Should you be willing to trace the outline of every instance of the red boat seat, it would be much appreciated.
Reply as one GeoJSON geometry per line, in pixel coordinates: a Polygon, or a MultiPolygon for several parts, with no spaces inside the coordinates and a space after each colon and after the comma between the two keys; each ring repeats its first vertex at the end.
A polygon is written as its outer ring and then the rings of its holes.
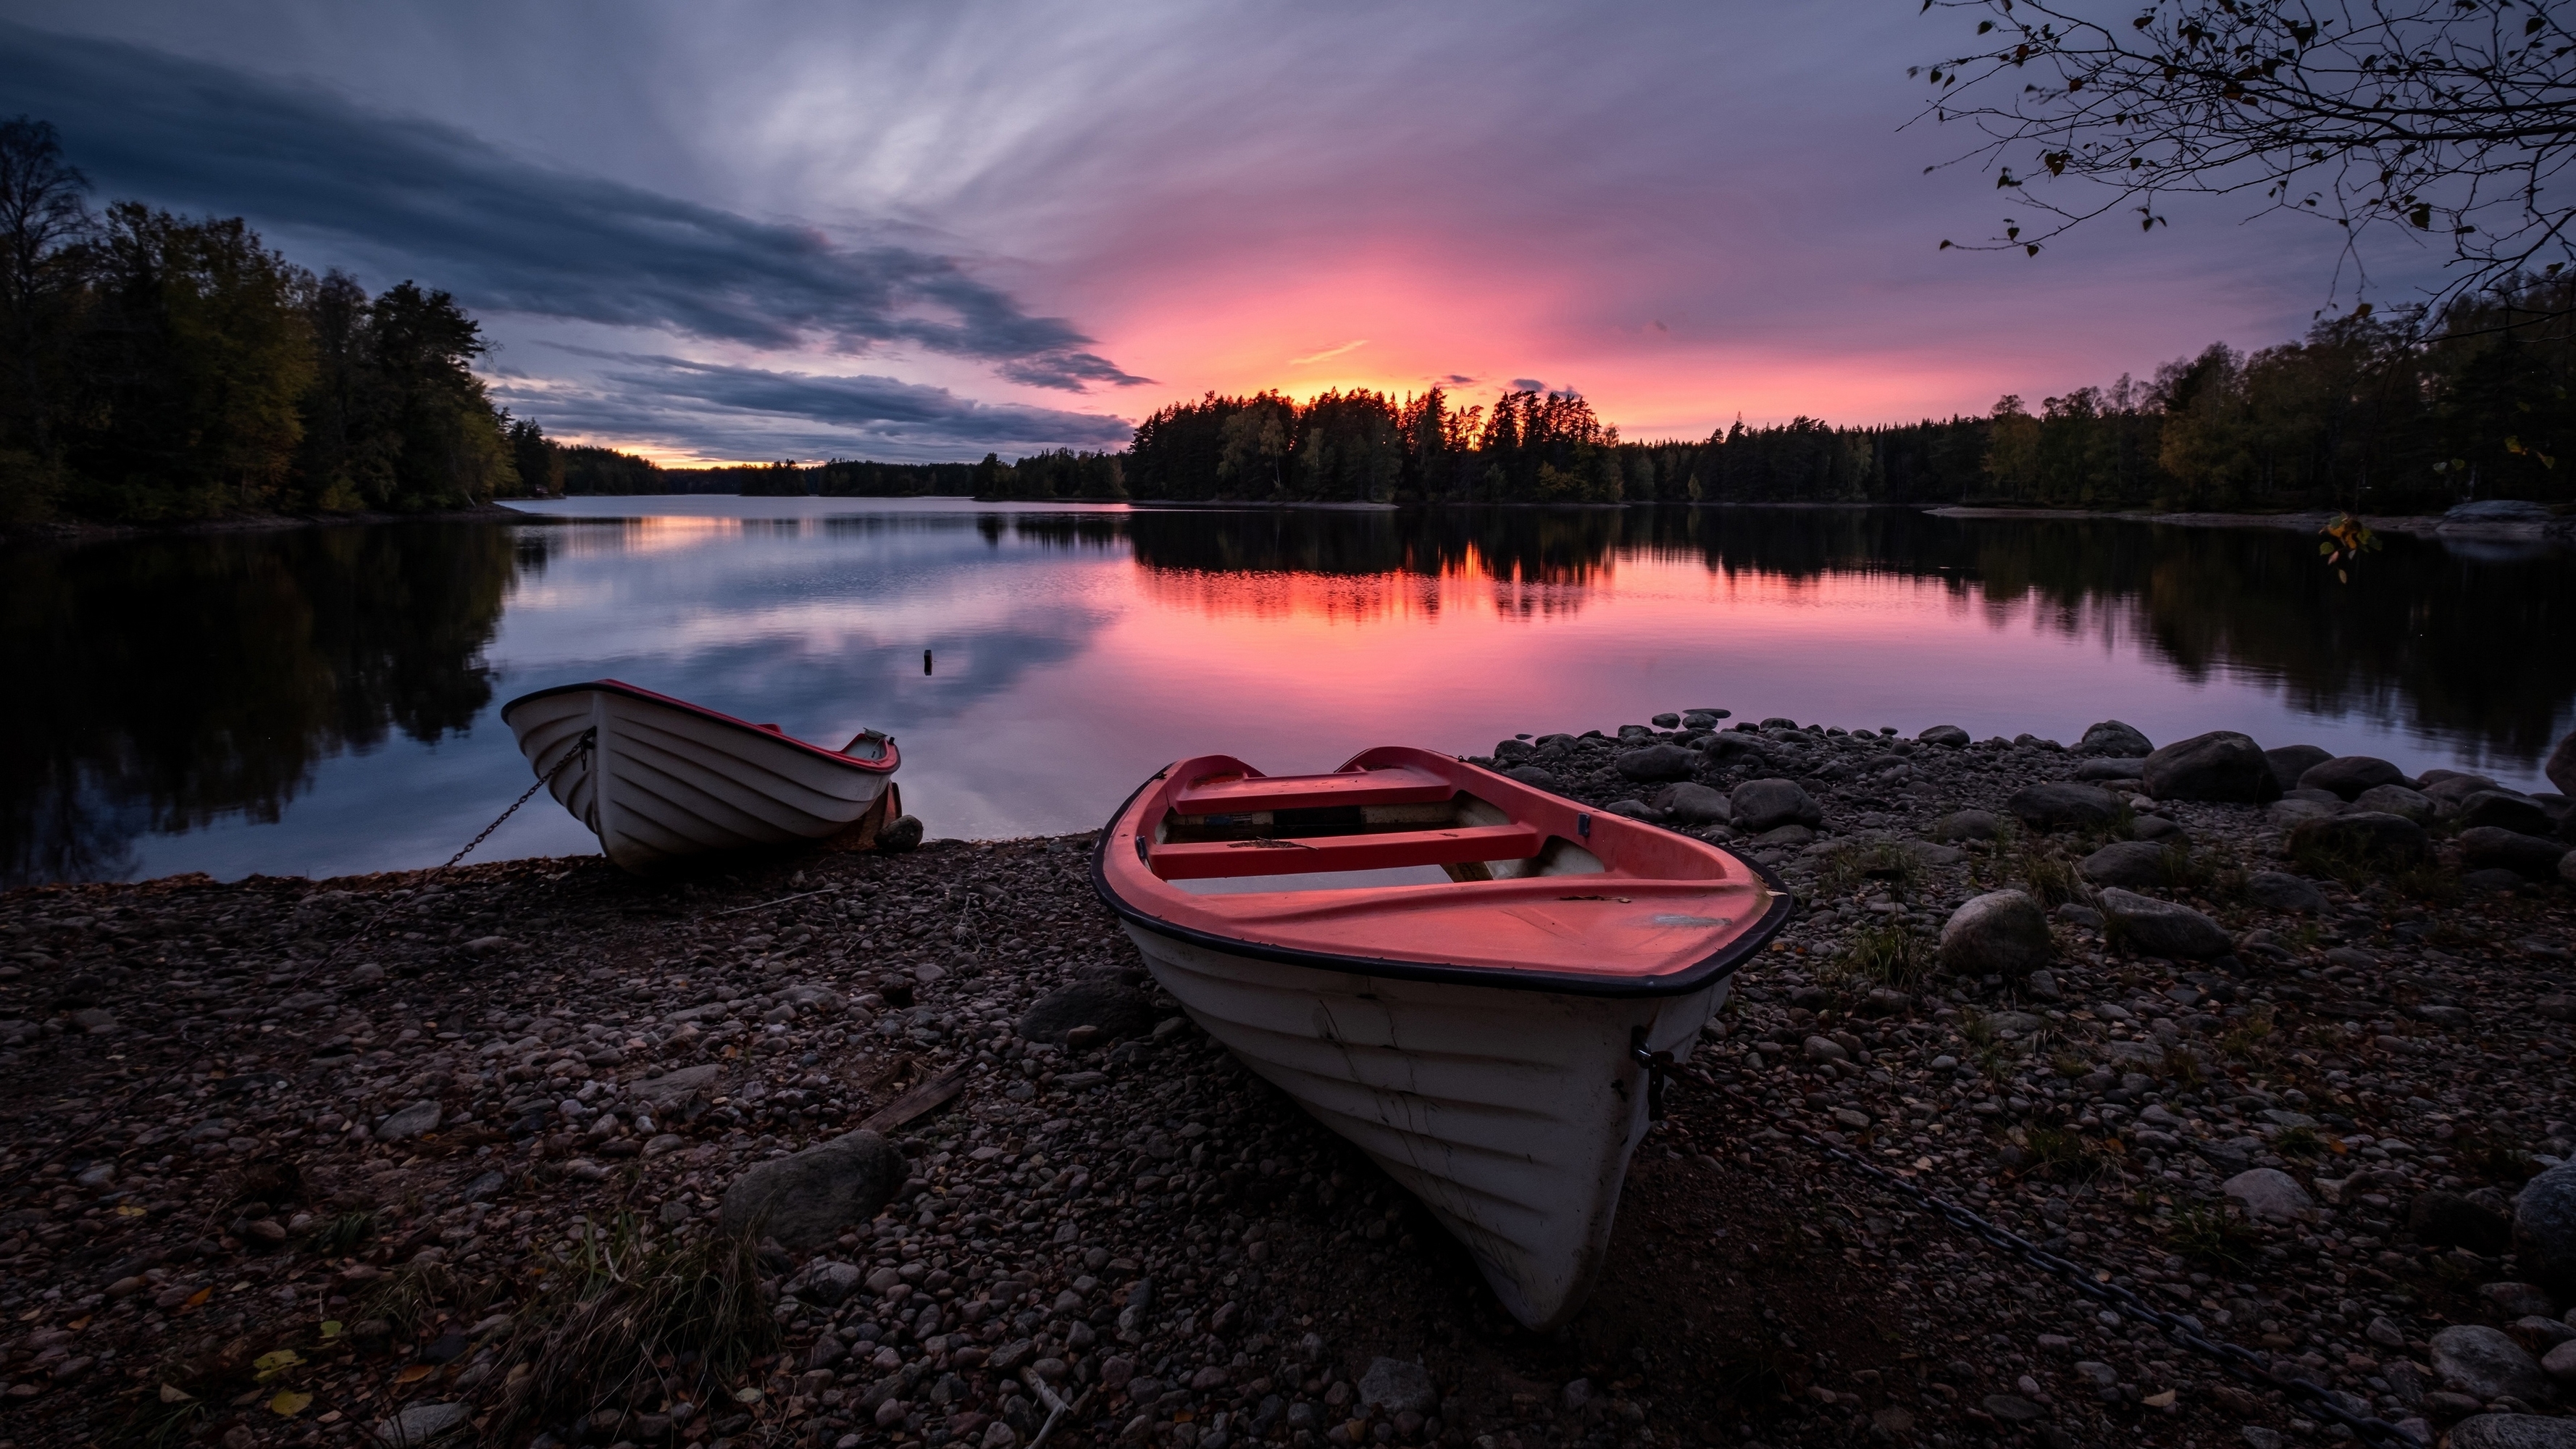
{"type": "Polygon", "coordinates": [[[1337,807],[1433,803],[1448,800],[1457,790],[1452,783],[1426,771],[1404,767],[1303,776],[1211,776],[1189,782],[1172,795],[1172,808],[1179,813],[1194,816],[1337,807]]]}
{"type": "Polygon", "coordinates": [[[1151,847],[1147,864],[1163,880],[1207,879],[1456,864],[1479,861],[1528,859],[1537,855],[1545,842],[1543,832],[1531,824],[1517,823],[1318,838],[1176,843],[1151,847]]]}

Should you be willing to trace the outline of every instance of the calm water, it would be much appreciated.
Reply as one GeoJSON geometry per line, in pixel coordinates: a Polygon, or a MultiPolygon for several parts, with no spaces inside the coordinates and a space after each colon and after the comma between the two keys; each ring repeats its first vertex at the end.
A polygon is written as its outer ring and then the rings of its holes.
{"type": "MultiPolygon", "coordinates": [[[[1095,827],[1137,781],[1177,755],[1224,749],[1273,770],[1323,768],[1380,742],[1480,753],[1512,732],[1603,728],[1694,705],[1910,733],[1935,723],[2071,739],[2095,719],[2122,717],[2160,741],[2219,727],[2426,766],[2474,766],[2526,787],[2576,702],[2576,571],[2563,551],[2397,539],[2338,587],[2303,534],[2267,529],[2185,530],[2130,523],[1935,519],[1900,511],[1658,510],[1379,513],[1012,508],[963,500],[573,499],[531,523],[345,527],[129,541],[14,553],[5,559],[0,640],[14,688],[0,788],[0,880],[343,872],[435,864],[530,781],[496,709],[518,692],[611,675],[834,744],[867,725],[900,737],[905,802],[938,836],[997,836],[1095,827]]],[[[592,838],[542,797],[484,846],[483,857],[590,851],[592,838]]]]}

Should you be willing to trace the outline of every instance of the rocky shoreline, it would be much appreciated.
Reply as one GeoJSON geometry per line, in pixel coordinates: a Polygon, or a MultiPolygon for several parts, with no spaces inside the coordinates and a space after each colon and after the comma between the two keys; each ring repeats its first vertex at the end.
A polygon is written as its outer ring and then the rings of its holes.
{"type": "Polygon", "coordinates": [[[2279,1392],[2259,1392],[1980,1247],[1798,1141],[1829,1140],[2082,1262],[2369,1411],[2466,1448],[2576,1442],[2576,1326],[2576,1111],[2565,1043],[2576,987],[2564,800],[2212,735],[2164,747],[2108,722],[2074,745],[1724,723],[1713,710],[1610,731],[1508,740],[1489,763],[1596,805],[1719,840],[1778,871],[1802,906],[1706,1036],[1632,1167],[1603,1288],[1572,1328],[1541,1339],[1513,1327],[1453,1242],[1366,1161],[1212,1046],[1149,981],[1088,883],[1087,839],[934,844],[910,855],[813,854],[674,885],[630,881],[592,857],[331,880],[202,878],[28,889],[0,895],[0,1152],[0,1445],[465,1442],[620,1445],[1438,1444],[2270,1444],[2331,1436],[2279,1392]]]}

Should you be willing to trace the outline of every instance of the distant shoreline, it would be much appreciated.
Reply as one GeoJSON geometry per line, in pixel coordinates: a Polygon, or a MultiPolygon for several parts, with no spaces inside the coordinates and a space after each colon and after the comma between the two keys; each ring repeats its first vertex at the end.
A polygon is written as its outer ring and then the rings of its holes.
{"type": "MultiPolygon", "coordinates": [[[[2334,515],[2325,511],[2265,512],[2095,510],[1979,504],[1925,505],[1866,501],[1729,501],[1581,503],[1405,503],[1307,500],[1055,498],[1051,499],[999,499],[960,495],[778,495],[692,493],[567,496],[640,500],[793,496],[862,503],[894,498],[967,504],[1082,505],[1123,504],[1136,511],[1261,510],[1387,514],[1416,510],[1475,508],[1599,511],[1668,508],[1830,512],[1901,510],[1958,520],[2114,521],[2200,528],[2272,528],[2315,533],[2334,515]]],[[[596,521],[582,516],[523,511],[496,500],[465,509],[409,513],[377,512],[236,515],[161,523],[111,523],[60,521],[0,527],[0,547],[98,542],[150,537],[272,531],[299,527],[422,522],[554,523],[596,521]]],[[[2556,515],[2544,520],[2455,520],[2443,515],[2367,515],[2360,520],[2376,532],[2431,537],[2540,541],[2576,540],[2576,515],[2556,515]]],[[[563,502],[550,496],[510,502],[563,502]]]]}

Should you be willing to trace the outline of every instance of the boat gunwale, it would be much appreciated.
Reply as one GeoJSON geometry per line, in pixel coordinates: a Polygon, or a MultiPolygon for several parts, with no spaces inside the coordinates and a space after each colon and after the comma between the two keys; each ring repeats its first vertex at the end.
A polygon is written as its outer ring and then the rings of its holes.
{"type": "Polygon", "coordinates": [[[1700,962],[1657,977],[1613,977],[1515,967],[1471,966],[1322,952],[1229,936],[1172,922],[1124,899],[1111,884],[1106,858],[1119,823],[1127,818],[1137,799],[1181,762],[1176,760],[1146,778],[1122,801],[1100,832],[1091,859],[1094,892],[1123,920],[1139,928],[1202,949],[1286,965],[1399,980],[1612,999],[1645,999],[1690,995],[1730,976],[1774,939],[1795,910],[1795,897],[1777,873],[1759,862],[1707,842],[1753,872],[1772,892],[1772,904],[1741,934],[1700,962]]]}
{"type": "Polygon", "coordinates": [[[860,734],[875,733],[884,741],[884,755],[874,760],[853,756],[695,703],[613,679],[603,679],[546,687],[516,697],[504,704],[497,714],[506,728],[510,725],[509,714],[520,706],[543,698],[579,692],[604,692],[669,707],[746,732],[761,739],[784,743],[833,763],[879,774],[891,774],[899,767],[899,754],[893,735],[863,730],[860,734]]]}

